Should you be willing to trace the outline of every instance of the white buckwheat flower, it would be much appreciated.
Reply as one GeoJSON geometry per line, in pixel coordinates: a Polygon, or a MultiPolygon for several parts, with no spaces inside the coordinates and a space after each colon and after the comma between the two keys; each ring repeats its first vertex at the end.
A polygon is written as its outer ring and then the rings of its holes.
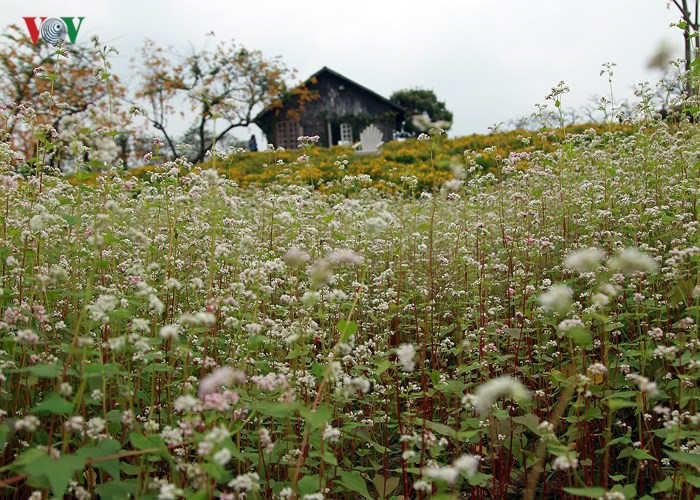
{"type": "Polygon", "coordinates": [[[228,486],[234,488],[238,492],[245,492],[253,490],[258,488],[259,476],[257,473],[251,472],[245,474],[239,475],[228,483],[228,486]]]}
{"type": "Polygon", "coordinates": [[[323,433],[323,439],[328,442],[333,443],[337,442],[340,437],[341,433],[338,429],[334,428],[327,423],[323,433]]]}
{"type": "Polygon", "coordinates": [[[471,477],[477,472],[481,457],[475,455],[467,454],[463,454],[458,458],[454,461],[453,466],[455,468],[461,473],[465,474],[467,477],[471,477]]]}
{"type": "Polygon", "coordinates": [[[199,396],[203,398],[206,394],[210,394],[217,391],[221,386],[228,386],[232,384],[236,378],[236,374],[233,368],[226,366],[217,369],[201,380],[199,390],[199,396]]]}
{"type": "Polygon", "coordinates": [[[612,269],[617,270],[625,274],[631,274],[635,272],[645,272],[649,273],[655,271],[658,267],[657,262],[651,257],[642,253],[636,248],[632,247],[625,249],[618,254],[609,262],[612,269]]]}
{"type": "Polygon", "coordinates": [[[443,481],[449,484],[453,484],[459,476],[459,471],[455,467],[451,466],[445,466],[443,467],[428,467],[424,469],[425,475],[431,478],[436,480],[443,481]]]}
{"type": "Polygon", "coordinates": [[[603,251],[597,248],[587,248],[585,249],[580,249],[569,253],[564,261],[564,265],[566,268],[573,269],[580,273],[584,273],[594,271],[598,264],[602,259],[604,255],[603,251]]]}
{"type": "Polygon", "coordinates": [[[226,448],[222,448],[211,457],[215,462],[221,466],[224,466],[231,460],[232,456],[231,452],[226,448]]]}
{"type": "Polygon", "coordinates": [[[397,356],[404,372],[410,372],[415,370],[415,363],[414,358],[416,353],[415,348],[412,344],[405,343],[400,346],[396,351],[397,356]]]}
{"type": "Polygon", "coordinates": [[[578,466],[578,459],[573,455],[563,455],[556,457],[552,463],[552,470],[561,470],[576,469],[578,466]]]}
{"type": "Polygon", "coordinates": [[[538,297],[538,301],[544,310],[551,313],[556,312],[563,316],[571,308],[571,304],[573,293],[572,289],[567,286],[562,284],[552,286],[544,293],[538,297]]]}
{"type": "Polygon", "coordinates": [[[159,336],[165,340],[169,339],[176,340],[179,338],[178,328],[178,324],[172,324],[166,325],[161,327],[159,331],[159,336]]]}
{"type": "Polygon", "coordinates": [[[594,375],[602,375],[606,373],[607,371],[607,367],[603,364],[599,362],[590,365],[587,370],[589,374],[594,375]]]}
{"type": "Polygon", "coordinates": [[[516,401],[526,401],[530,397],[529,392],[521,382],[509,376],[502,376],[482,384],[477,390],[475,394],[476,400],[474,406],[476,410],[479,414],[487,413],[495,402],[497,400],[503,396],[509,397],[516,401]]]}
{"type": "Polygon", "coordinates": [[[658,394],[658,387],[656,383],[643,376],[639,374],[631,374],[626,376],[628,379],[633,380],[637,383],[641,392],[646,394],[652,397],[658,394]]]}

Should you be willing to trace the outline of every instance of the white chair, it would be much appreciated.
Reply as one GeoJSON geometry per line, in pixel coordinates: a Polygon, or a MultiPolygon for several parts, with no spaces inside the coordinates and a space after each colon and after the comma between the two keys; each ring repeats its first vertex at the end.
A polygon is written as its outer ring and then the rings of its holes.
{"type": "Polygon", "coordinates": [[[379,148],[383,143],[383,134],[375,124],[371,124],[360,133],[360,142],[353,145],[353,149],[355,149],[355,154],[379,154],[379,148]]]}

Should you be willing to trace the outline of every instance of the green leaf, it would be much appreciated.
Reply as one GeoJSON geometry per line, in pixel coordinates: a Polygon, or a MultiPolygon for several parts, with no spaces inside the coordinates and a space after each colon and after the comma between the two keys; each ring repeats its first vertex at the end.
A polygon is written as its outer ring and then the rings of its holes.
{"type": "Polygon", "coordinates": [[[44,400],[31,410],[32,413],[45,414],[66,415],[73,412],[74,405],[56,393],[50,393],[44,400]]]}
{"type": "Polygon", "coordinates": [[[400,482],[400,477],[387,477],[385,481],[384,475],[378,474],[373,478],[373,483],[378,493],[381,498],[386,498],[391,495],[398,486],[400,482]]]}
{"type": "Polygon", "coordinates": [[[319,379],[321,379],[326,371],[326,367],[323,365],[319,363],[314,363],[309,371],[309,372],[315,376],[319,379]]]}
{"type": "MultiPolygon", "coordinates": [[[[440,423],[425,420],[425,426],[430,429],[440,434],[452,437],[454,438],[456,435],[456,431],[451,427],[447,425],[440,423]]],[[[416,423],[423,421],[417,418],[416,423]]]]}
{"type": "MultiPolygon", "coordinates": [[[[83,447],[76,451],[75,455],[86,458],[101,458],[117,454],[122,450],[119,441],[113,440],[102,440],[96,445],[88,445],[83,447]]],[[[119,460],[115,458],[95,463],[94,467],[101,469],[115,480],[120,478],[119,460]]]]}
{"type": "MultiPolygon", "coordinates": [[[[124,462],[120,462],[120,471],[129,476],[134,476],[138,475],[143,472],[142,468],[138,465],[132,465],[128,463],[124,462]]],[[[143,468],[148,472],[154,470],[146,464],[143,468]]]]}
{"type": "Polygon", "coordinates": [[[35,448],[30,448],[21,454],[18,459],[13,462],[10,466],[6,466],[3,470],[7,468],[18,468],[22,469],[24,467],[26,473],[26,467],[46,455],[46,451],[35,448]]]}
{"type": "Polygon", "coordinates": [[[640,449],[634,449],[629,455],[638,460],[649,460],[658,461],[655,457],[644,451],[640,449]]]}
{"type": "Polygon", "coordinates": [[[307,475],[300,479],[297,483],[297,491],[302,499],[306,494],[312,494],[318,492],[319,486],[319,475],[307,475]]]}
{"type": "MultiPolygon", "coordinates": [[[[338,462],[337,458],[328,449],[324,449],[323,455],[319,451],[313,450],[309,452],[309,457],[314,458],[321,458],[324,462],[329,464],[333,466],[337,466],[338,462]]],[[[320,447],[318,439],[314,440],[313,437],[311,441],[315,447],[320,447]]]]}
{"type": "Polygon", "coordinates": [[[65,455],[55,461],[47,455],[44,456],[34,461],[26,467],[26,472],[33,477],[46,477],[54,495],[59,498],[63,497],[69,483],[75,474],[83,469],[85,464],[85,459],[74,455],[65,455]]]}
{"type": "Polygon", "coordinates": [[[149,364],[143,370],[143,372],[169,372],[173,369],[167,364],[163,363],[157,363],[153,362],[149,364]]]}
{"type": "Polygon", "coordinates": [[[54,378],[62,374],[62,367],[55,365],[40,364],[25,368],[24,368],[19,371],[24,372],[28,372],[40,378],[54,378]]]}
{"type": "Polygon", "coordinates": [[[340,336],[341,342],[347,342],[352,335],[357,331],[357,327],[356,323],[352,321],[340,320],[338,323],[338,329],[340,336]]]}
{"type": "Polygon", "coordinates": [[[79,217],[73,215],[67,214],[61,214],[61,217],[68,222],[69,226],[73,226],[79,221],[79,217]]]}
{"type": "Polygon", "coordinates": [[[140,450],[153,450],[151,453],[158,455],[171,461],[171,456],[165,443],[161,437],[156,435],[143,435],[135,432],[129,433],[129,439],[133,448],[140,450]]]}
{"type": "MultiPolygon", "coordinates": [[[[386,453],[390,451],[388,448],[374,441],[371,437],[360,425],[354,431],[354,436],[359,438],[363,440],[372,446],[377,452],[382,453],[386,453]]],[[[347,424],[343,428],[347,430],[352,427],[347,424]]]]}
{"type": "Polygon", "coordinates": [[[255,349],[261,345],[263,345],[268,339],[266,336],[262,335],[251,335],[249,338],[249,344],[251,349],[255,349]]]}
{"type": "Polygon", "coordinates": [[[621,408],[632,407],[636,407],[637,403],[633,401],[628,401],[620,399],[611,399],[607,401],[609,408],[613,411],[621,408]]]}
{"type": "Polygon", "coordinates": [[[134,313],[131,311],[127,309],[118,309],[107,313],[110,318],[117,319],[128,319],[132,317],[133,317],[134,313]]]}
{"type": "Polygon", "coordinates": [[[107,377],[115,375],[126,375],[127,373],[123,370],[121,366],[115,363],[101,364],[94,363],[92,364],[85,364],[83,374],[88,376],[99,375],[105,376],[107,377]]]}
{"type": "Polygon", "coordinates": [[[600,408],[592,406],[587,409],[587,411],[580,417],[585,421],[598,419],[602,418],[602,413],[600,408]]]}
{"type": "Polygon", "coordinates": [[[606,493],[605,489],[598,487],[586,487],[582,488],[562,488],[565,492],[575,496],[578,496],[588,498],[594,498],[596,499],[602,497],[606,493]]]}
{"type": "Polygon", "coordinates": [[[678,461],[679,463],[697,466],[700,466],[700,455],[682,452],[674,452],[665,450],[666,455],[667,455],[672,459],[678,461]]]}
{"type": "Polygon", "coordinates": [[[391,362],[387,360],[383,360],[377,364],[377,367],[375,371],[375,375],[381,375],[381,374],[392,366],[391,362]]]}
{"type": "Polygon", "coordinates": [[[205,473],[210,477],[214,479],[218,482],[222,482],[224,478],[225,472],[222,466],[217,463],[215,463],[211,457],[208,457],[209,462],[201,464],[200,466],[205,473]]]}
{"type": "Polygon", "coordinates": [[[203,489],[194,493],[193,495],[187,495],[187,499],[190,500],[208,500],[211,498],[207,491],[203,489]]]}
{"type": "Polygon", "coordinates": [[[620,459],[628,457],[634,458],[638,460],[652,460],[657,461],[657,459],[643,450],[635,448],[628,446],[620,452],[617,458],[620,459]]]}
{"type": "Polygon", "coordinates": [[[4,450],[10,433],[10,429],[8,425],[6,424],[0,424],[0,450],[4,450]]]}
{"type": "Polygon", "coordinates": [[[321,428],[332,419],[332,412],[330,408],[324,405],[319,405],[314,412],[305,406],[301,406],[299,409],[302,416],[313,428],[321,428]]]}
{"type": "Polygon", "coordinates": [[[687,482],[696,488],[700,488],[700,477],[690,474],[686,473],[684,476],[687,482]]]}
{"type": "Polygon", "coordinates": [[[653,488],[651,492],[652,494],[669,491],[673,488],[673,477],[668,477],[663,480],[656,483],[653,488]]]}
{"type": "Polygon", "coordinates": [[[624,486],[618,484],[614,486],[611,490],[613,492],[619,492],[624,494],[626,500],[634,499],[637,495],[637,490],[635,485],[633,484],[624,485],[624,486]]]}
{"type": "Polygon", "coordinates": [[[352,491],[361,494],[365,498],[369,500],[373,499],[368,490],[365,481],[359,473],[354,472],[340,471],[340,478],[339,483],[352,491]]]}
{"type": "Polygon", "coordinates": [[[573,340],[576,344],[581,345],[587,345],[591,343],[592,337],[590,331],[582,328],[572,328],[566,332],[567,336],[573,340]]]}
{"type": "Polygon", "coordinates": [[[539,427],[540,422],[536,415],[530,413],[525,415],[513,417],[513,421],[517,423],[522,424],[535,434],[540,435],[542,430],[539,427]]]}
{"type": "Polygon", "coordinates": [[[96,491],[102,500],[126,500],[134,497],[136,493],[136,485],[131,483],[127,483],[120,481],[112,481],[101,484],[96,487],[96,491]]]}
{"type": "Polygon", "coordinates": [[[325,449],[322,457],[324,462],[325,462],[334,466],[338,466],[338,461],[336,457],[332,452],[327,449],[325,449]]]}
{"type": "Polygon", "coordinates": [[[298,403],[288,403],[266,402],[263,402],[252,405],[255,410],[264,415],[280,418],[289,417],[299,409],[298,403]]]}

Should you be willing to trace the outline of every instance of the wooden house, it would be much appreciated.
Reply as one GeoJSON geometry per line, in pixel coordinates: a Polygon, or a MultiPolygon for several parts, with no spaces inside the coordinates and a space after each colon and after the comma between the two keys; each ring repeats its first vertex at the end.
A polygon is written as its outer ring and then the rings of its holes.
{"type": "Polygon", "coordinates": [[[292,91],[290,97],[263,110],[254,120],[266,136],[268,143],[288,149],[297,148],[299,136],[320,136],[318,144],[322,146],[341,145],[351,145],[359,140],[361,132],[371,125],[375,125],[381,132],[384,141],[393,140],[395,132],[400,130],[406,113],[403,108],[369,89],[324,66],[305,82],[308,99],[301,103],[292,91]]]}

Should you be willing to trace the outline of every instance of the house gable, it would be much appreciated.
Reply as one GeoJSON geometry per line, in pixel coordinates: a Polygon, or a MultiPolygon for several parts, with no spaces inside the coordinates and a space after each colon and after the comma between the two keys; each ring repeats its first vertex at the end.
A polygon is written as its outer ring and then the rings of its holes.
{"type": "Polygon", "coordinates": [[[342,141],[346,143],[358,139],[360,131],[373,122],[383,133],[385,140],[392,140],[394,130],[399,130],[405,115],[403,108],[367,88],[328,68],[324,67],[308,79],[304,85],[315,96],[300,106],[298,100],[293,96],[277,106],[266,109],[255,118],[254,122],[260,126],[270,142],[288,148],[297,146],[290,142],[288,130],[296,130],[301,135],[320,135],[320,145],[328,146],[342,141]]]}

